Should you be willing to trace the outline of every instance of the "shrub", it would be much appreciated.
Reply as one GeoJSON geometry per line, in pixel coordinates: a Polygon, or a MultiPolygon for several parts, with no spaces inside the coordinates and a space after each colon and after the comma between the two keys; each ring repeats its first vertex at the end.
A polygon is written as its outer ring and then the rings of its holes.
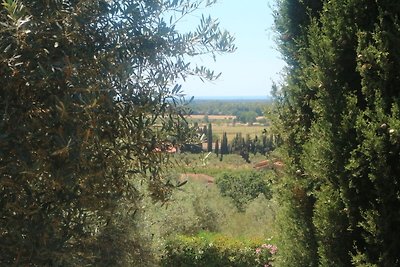
{"type": "Polygon", "coordinates": [[[244,207],[250,200],[255,199],[258,195],[262,193],[267,199],[271,198],[271,193],[269,184],[265,177],[264,173],[257,172],[251,171],[253,172],[235,173],[223,173],[216,178],[216,184],[220,191],[223,196],[226,196],[231,198],[239,211],[244,211],[244,207]]]}
{"type": "Polygon", "coordinates": [[[147,239],[151,245],[152,253],[158,261],[161,257],[160,251],[164,249],[166,241],[176,235],[197,235],[200,231],[221,232],[221,226],[225,226],[236,211],[235,207],[228,199],[221,196],[217,188],[213,186],[209,186],[193,181],[189,181],[188,183],[173,192],[169,201],[163,204],[159,203],[154,204],[149,197],[144,198],[142,205],[143,211],[140,215],[140,227],[143,237],[147,239]]]}
{"type": "Polygon", "coordinates": [[[229,199],[223,198],[215,187],[208,187],[203,184],[194,181],[190,181],[185,185],[171,194],[171,199],[166,204],[165,208],[160,207],[161,203],[155,205],[149,204],[147,212],[147,216],[151,217],[150,227],[154,233],[163,237],[168,237],[175,234],[194,235],[201,231],[220,231],[220,225],[224,225],[226,221],[230,218],[235,211],[235,207],[229,202],[229,199]]]}
{"type": "Polygon", "coordinates": [[[187,236],[193,236],[202,231],[213,232],[217,232],[225,236],[264,240],[274,235],[273,231],[275,218],[275,202],[267,200],[262,193],[256,198],[247,204],[244,212],[238,212],[236,207],[231,203],[230,199],[220,195],[218,188],[193,181],[189,181],[188,183],[173,192],[171,196],[171,200],[163,205],[160,202],[155,205],[151,203],[151,199],[147,198],[143,202],[140,227],[143,238],[147,239],[151,247],[152,252],[157,262],[162,258],[161,252],[174,236],[178,235],[187,236]]]}
{"type": "Polygon", "coordinates": [[[169,267],[176,266],[184,267],[189,266],[193,267],[197,266],[220,267],[218,266],[231,267],[266,266],[272,266],[273,257],[277,250],[276,246],[269,244],[264,244],[259,240],[243,240],[227,237],[219,234],[207,233],[201,233],[196,236],[187,236],[181,235],[169,240],[166,245],[165,253],[161,262],[161,266],[169,267]]]}

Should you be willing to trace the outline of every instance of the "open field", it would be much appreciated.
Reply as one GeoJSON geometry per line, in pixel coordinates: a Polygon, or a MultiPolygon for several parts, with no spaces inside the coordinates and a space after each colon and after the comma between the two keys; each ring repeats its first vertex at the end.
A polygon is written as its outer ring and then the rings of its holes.
{"type": "Polygon", "coordinates": [[[232,154],[224,155],[223,160],[224,161],[220,161],[218,157],[213,153],[209,154],[205,152],[201,154],[186,154],[188,153],[174,155],[176,161],[180,163],[176,166],[175,170],[186,175],[187,174],[201,174],[208,175],[206,177],[214,177],[223,172],[247,172],[255,169],[254,168],[255,164],[266,160],[266,156],[261,155],[259,154],[255,155],[251,154],[250,159],[251,163],[247,163],[241,156],[236,154],[232,154]]]}
{"type": "Polygon", "coordinates": [[[213,135],[216,135],[220,137],[221,140],[224,131],[225,132],[227,133],[228,142],[232,141],[232,140],[235,136],[237,133],[241,133],[244,138],[248,133],[252,139],[253,138],[257,135],[260,137],[263,131],[263,130],[267,128],[266,126],[256,125],[248,125],[238,124],[234,125],[230,124],[223,124],[221,125],[215,124],[212,125],[213,129],[213,135]]]}
{"type": "MultiPolygon", "coordinates": [[[[232,122],[237,117],[233,115],[208,115],[208,120],[212,125],[213,131],[213,135],[218,136],[221,141],[224,132],[228,133],[227,134],[228,142],[234,138],[237,133],[241,133],[244,138],[248,133],[252,139],[256,135],[260,136],[264,130],[268,127],[259,123],[255,123],[251,125],[239,123],[240,122],[232,122]]],[[[208,124],[205,120],[205,115],[201,114],[202,115],[192,115],[188,117],[188,120],[194,122],[194,121],[198,122],[201,127],[208,124]]],[[[261,120],[265,117],[257,117],[257,120],[261,120]]]]}
{"type": "Polygon", "coordinates": [[[188,117],[189,119],[198,120],[204,120],[205,116],[208,116],[208,119],[211,120],[231,120],[236,119],[236,116],[230,115],[205,115],[201,114],[199,115],[191,115],[188,117]]]}
{"type": "MultiPolygon", "coordinates": [[[[186,117],[187,120],[192,123],[206,124],[210,123],[215,124],[241,124],[237,116],[225,114],[226,115],[213,115],[197,114],[195,115],[191,115],[186,117]]],[[[253,124],[258,125],[267,125],[268,123],[265,117],[263,116],[256,116],[253,124]]]]}

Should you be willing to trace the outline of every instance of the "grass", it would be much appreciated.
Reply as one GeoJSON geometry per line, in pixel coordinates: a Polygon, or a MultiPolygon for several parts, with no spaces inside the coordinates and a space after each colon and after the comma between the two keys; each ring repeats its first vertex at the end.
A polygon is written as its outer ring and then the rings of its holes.
{"type": "Polygon", "coordinates": [[[212,153],[208,155],[208,153],[196,154],[188,154],[185,153],[173,155],[178,163],[178,170],[176,171],[186,173],[205,174],[214,177],[219,174],[223,172],[247,172],[253,170],[254,164],[258,162],[266,159],[266,157],[260,154],[254,155],[250,155],[250,159],[251,163],[247,163],[241,156],[236,154],[232,154],[224,155],[222,162],[216,154],[212,153]]]}

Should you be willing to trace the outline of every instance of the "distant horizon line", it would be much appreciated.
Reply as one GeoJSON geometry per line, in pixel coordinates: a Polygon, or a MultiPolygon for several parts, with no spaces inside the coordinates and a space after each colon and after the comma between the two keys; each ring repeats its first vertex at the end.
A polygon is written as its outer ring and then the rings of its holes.
{"type": "MultiPolygon", "coordinates": [[[[268,95],[262,95],[252,96],[254,95],[248,96],[223,96],[225,95],[217,96],[198,96],[194,95],[194,100],[238,100],[242,99],[249,100],[270,100],[272,97],[268,95]]],[[[188,98],[193,97],[190,95],[186,95],[188,98]]]]}

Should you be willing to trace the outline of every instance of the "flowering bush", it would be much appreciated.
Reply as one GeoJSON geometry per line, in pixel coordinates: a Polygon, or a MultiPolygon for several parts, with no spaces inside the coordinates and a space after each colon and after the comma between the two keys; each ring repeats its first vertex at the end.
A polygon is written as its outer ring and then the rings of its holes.
{"type": "Polygon", "coordinates": [[[267,244],[262,244],[261,246],[256,248],[255,250],[256,258],[257,256],[256,261],[260,264],[257,266],[270,267],[272,266],[272,261],[273,257],[277,252],[277,248],[275,245],[267,244]]]}
{"type": "Polygon", "coordinates": [[[264,244],[258,240],[242,240],[229,237],[218,234],[206,233],[201,233],[195,237],[185,236],[178,236],[168,241],[166,246],[166,250],[161,262],[161,266],[168,267],[176,267],[174,266],[187,267],[203,266],[212,267],[246,267],[250,266],[261,267],[268,267],[272,266],[273,256],[277,251],[276,245],[264,244]]]}

